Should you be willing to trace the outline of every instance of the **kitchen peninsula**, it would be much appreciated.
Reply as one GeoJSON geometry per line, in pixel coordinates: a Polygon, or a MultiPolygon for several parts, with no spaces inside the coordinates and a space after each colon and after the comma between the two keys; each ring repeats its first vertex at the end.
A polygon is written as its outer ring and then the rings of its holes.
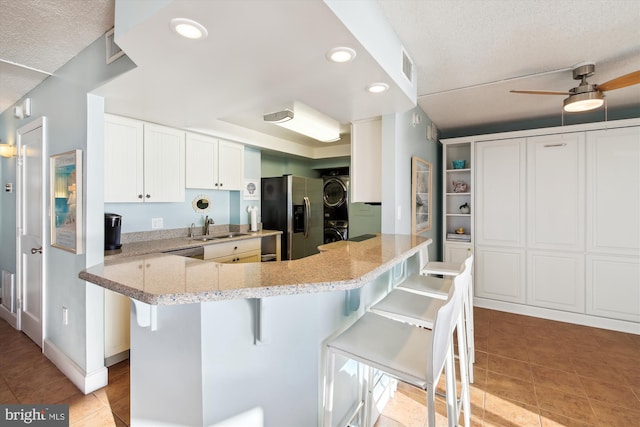
{"type": "MultiPolygon", "coordinates": [[[[416,268],[413,262],[422,249],[426,250],[431,240],[420,236],[404,235],[382,235],[360,242],[351,242],[309,257],[294,261],[236,264],[225,264],[160,253],[111,259],[81,272],[80,278],[132,298],[131,335],[131,426],[170,425],[211,426],[231,419],[245,426],[315,426],[321,421],[323,373],[323,344],[359,318],[366,308],[388,291],[391,282],[405,272],[416,268]]],[[[346,362],[337,377],[336,391],[341,397],[335,413],[345,413],[356,401],[360,378],[355,368],[346,362]]]]}

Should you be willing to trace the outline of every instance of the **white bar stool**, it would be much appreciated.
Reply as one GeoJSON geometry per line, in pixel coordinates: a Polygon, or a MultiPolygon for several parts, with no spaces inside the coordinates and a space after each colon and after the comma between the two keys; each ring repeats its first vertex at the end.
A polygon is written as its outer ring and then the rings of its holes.
{"type": "MultiPolygon", "coordinates": [[[[435,388],[444,371],[446,383],[447,410],[448,426],[453,427],[457,426],[457,406],[453,349],[453,333],[462,305],[462,292],[457,277],[451,289],[450,298],[445,301],[434,301],[433,309],[437,309],[432,330],[421,328],[370,312],[366,313],[347,330],[327,344],[327,367],[325,387],[324,416],[323,423],[324,427],[332,427],[333,405],[333,392],[336,354],[340,354],[421,388],[427,392],[428,426],[435,427],[436,414],[435,409],[435,388]]],[[[369,418],[372,388],[373,384],[368,383],[368,392],[363,405],[359,406],[363,420],[362,426],[369,427],[370,422],[369,418]]]]}
{"type": "MultiPolygon", "coordinates": [[[[380,301],[370,308],[371,312],[421,327],[432,329],[436,316],[438,308],[441,303],[439,299],[395,289],[380,301]]],[[[470,425],[470,415],[471,411],[470,400],[470,371],[473,367],[469,361],[468,348],[463,307],[461,305],[456,325],[459,351],[459,359],[462,389],[460,401],[464,414],[465,425],[470,425]]],[[[458,285],[464,301],[471,279],[472,256],[463,263],[464,269],[459,275],[458,285]]],[[[422,276],[417,276],[431,281],[439,280],[448,284],[450,289],[452,281],[422,276]]]]}
{"type": "MultiPolygon", "coordinates": [[[[471,363],[475,363],[475,351],[473,310],[474,305],[473,300],[474,296],[473,283],[473,279],[471,279],[468,296],[465,302],[465,318],[471,363]]],[[[426,275],[438,275],[446,277],[450,276],[454,276],[460,273],[463,268],[463,264],[448,263],[437,261],[433,261],[431,262],[427,262],[426,266],[422,269],[421,274],[426,275]]],[[[474,378],[472,374],[470,378],[474,378]]]]}
{"type": "MultiPolygon", "coordinates": [[[[448,294],[448,289],[451,285],[451,277],[456,275],[463,271],[465,263],[457,264],[438,262],[427,262],[425,266],[421,271],[421,274],[435,274],[445,276],[440,278],[429,275],[410,275],[395,287],[397,289],[435,298],[446,298],[448,294]]],[[[471,275],[467,293],[464,295],[464,318],[466,331],[467,341],[469,369],[469,378],[471,383],[474,383],[473,368],[472,364],[475,363],[475,347],[474,332],[473,309],[473,279],[471,275]]]]}

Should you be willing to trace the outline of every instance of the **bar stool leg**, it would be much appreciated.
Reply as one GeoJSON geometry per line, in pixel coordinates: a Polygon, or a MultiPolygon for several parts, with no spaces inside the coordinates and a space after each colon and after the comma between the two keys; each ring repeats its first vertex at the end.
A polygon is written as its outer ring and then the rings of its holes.
{"type": "Polygon", "coordinates": [[[470,405],[470,395],[469,384],[470,380],[469,369],[473,369],[468,360],[468,349],[464,317],[463,313],[461,311],[457,325],[457,335],[461,383],[462,387],[461,392],[461,404],[464,415],[464,426],[470,426],[470,420],[471,408],[470,405]]]}
{"type": "Polygon", "coordinates": [[[324,412],[323,427],[331,427],[332,425],[334,388],[335,374],[335,360],[336,356],[334,352],[328,349],[327,353],[326,372],[326,382],[325,393],[324,412]]]}
{"type": "MultiPolygon", "coordinates": [[[[446,359],[445,366],[446,397],[447,409],[447,419],[449,427],[458,427],[457,395],[455,373],[455,368],[452,336],[451,339],[451,345],[449,354],[446,359]]],[[[435,399],[431,404],[435,407],[435,399]]]]}

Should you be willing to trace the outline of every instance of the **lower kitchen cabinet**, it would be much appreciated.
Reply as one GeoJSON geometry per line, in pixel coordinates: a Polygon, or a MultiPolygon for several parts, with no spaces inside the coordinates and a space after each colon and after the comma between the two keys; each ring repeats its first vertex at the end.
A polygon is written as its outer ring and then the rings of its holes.
{"type": "Polygon", "coordinates": [[[614,255],[586,255],[586,310],[587,314],[640,322],[640,258],[632,256],[627,257],[614,255]]]}
{"type": "Polygon", "coordinates": [[[476,296],[486,298],[517,303],[525,303],[525,251],[523,250],[504,248],[476,247],[475,256],[475,269],[474,284],[476,296]]]}
{"type": "Polygon", "coordinates": [[[204,247],[204,260],[213,260],[217,262],[224,263],[261,262],[261,238],[253,238],[223,243],[208,245],[204,247]]]}
{"type": "Polygon", "coordinates": [[[530,305],[567,311],[583,313],[585,308],[584,275],[584,255],[580,253],[575,254],[550,251],[529,251],[527,255],[527,303],[530,305]]]}
{"type": "Polygon", "coordinates": [[[104,357],[109,365],[123,360],[116,357],[130,349],[130,298],[105,289],[104,294],[104,357]],[[115,357],[115,360],[110,359],[115,357]]]}

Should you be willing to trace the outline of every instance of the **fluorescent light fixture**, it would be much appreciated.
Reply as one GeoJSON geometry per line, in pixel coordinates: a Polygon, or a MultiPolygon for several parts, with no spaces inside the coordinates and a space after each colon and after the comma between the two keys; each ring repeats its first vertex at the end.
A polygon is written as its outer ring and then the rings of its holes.
{"type": "Polygon", "coordinates": [[[296,101],[290,106],[279,111],[263,115],[264,121],[269,122],[322,142],[333,142],[340,139],[340,126],[339,122],[317,111],[306,105],[296,101]]]}
{"type": "Polygon", "coordinates": [[[195,21],[185,18],[175,18],[170,21],[170,25],[173,31],[179,35],[186,38],[195,40],[207,38],[208,33],[205,27],[199,23],[195,21]]]}
{"type": "Polygon", "coordinates": [[[367,88],[367,92],[368,91],[371,93],[377,94],[378,93],[382,93],[388,90],[389,89],[389,85],[385,83],[379,82],[375,83],[370,84],[367,88]]]}
{"type": "Polygon", "coordinates": [[[8,158],[16,156],[17,151],[15,146],[14,145],[6,144],[0,144],[0,156],[2,157],[6,157],[8,158]]]}
{"type": "Polygon", "coordinates": [[[590,91],[569,96],[569,97],[564,100],[564,111],[569,112],[584,112],[600,108],[604,102],[604,97],[600,91],[590,91]]]}
{"type": "Polygon", "coordinates": [[[327,52],[326,56],[330,61],[338,63],[343,63],[352,61],[356,56],[356,52],[352,48],[346,47],[336,47],[327,52]]]}

